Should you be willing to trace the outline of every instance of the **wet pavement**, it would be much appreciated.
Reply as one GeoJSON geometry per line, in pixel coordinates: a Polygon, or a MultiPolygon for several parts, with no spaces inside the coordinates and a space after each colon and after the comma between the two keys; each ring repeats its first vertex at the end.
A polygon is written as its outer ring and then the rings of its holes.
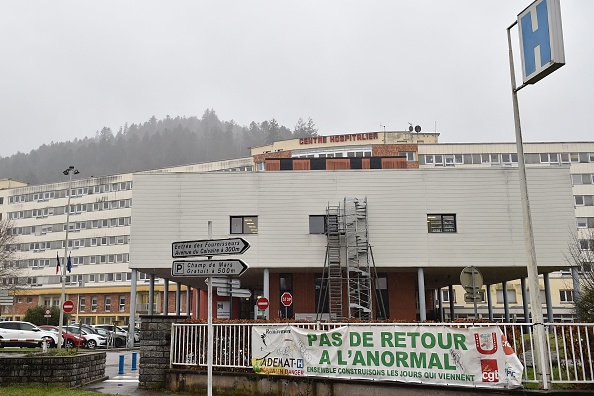
{"type": "Polygon", "coordinates": [[[165,391],[146,390],[138,389],[139,379],[139,372],[138,368],[140,363],[140,354],[137,348],[130,350],[107,350],[105,375],[109,377],[108,379],[85,386],[81,389],[107,394],[129,395],[138,396],[162,396],[167,395],[171,396],[172,394],[165,391]],[[124,356],[124,366],[123,374],[119,374],[119,365],[120,355],[124,356]],[[132,353],[137,352],[137,361],[136,370],[132,370],[132,353]]]}

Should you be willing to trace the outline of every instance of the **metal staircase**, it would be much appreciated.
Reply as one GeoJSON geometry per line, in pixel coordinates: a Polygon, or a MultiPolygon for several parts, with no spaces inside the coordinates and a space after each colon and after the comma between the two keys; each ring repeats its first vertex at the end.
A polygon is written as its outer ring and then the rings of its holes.
{"type": "Polygon", "coordinates": [[[367,204],[366,199],[360,200],[357,198],[345,198],[343,207],[344,209],[345,232],[344,237],[346,252],[346,263],[347,285],[349,304],[349,318],[354,318],[362,320],[368,320],[372,319],[372,282],[371,278],[372,274],[370,262],[369,249],[367,219],[367,204]]]}
{"type": "Polygon", "coordinates": [[[345,317],[366,320],[372,320],[372,271],[368,238],[367,215],[367,201],[356,198],[346,198],[336,206],[328,206],[326,212],[326,227],[327,243],[324,280],[325,280],[329,314],[334,321],[345,317]],[[343,309],[343,286],[346,282],[348,297],[348,314],[343,309]]]}

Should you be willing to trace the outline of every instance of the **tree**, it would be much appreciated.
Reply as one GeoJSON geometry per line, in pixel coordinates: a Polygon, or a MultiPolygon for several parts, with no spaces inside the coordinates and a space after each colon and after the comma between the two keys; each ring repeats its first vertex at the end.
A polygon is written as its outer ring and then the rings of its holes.
{"type": "MultiPolygon", "coordinates": [[[[28,309],[23,320],[32,323],[36,325],[48,325],[59,326],[59,321],[60,309],[56,307],[50,307],[51,317],[47,318],[45,316],[45,312],[46,308],[41,306],[36,306],[28,309]]],[[[68,314],[64,314],[64,324],[68,324],[68,314]]]]}
{"type": "Polygon", "coordinates": [[[310,137],[316,137],[318,130],[315,126],[315,124],[312,118],[308,118],[307,124],[302,118],[300,118],[294,128],[293,137],[297,138],[310,137]]]}
{"type": "Polygon", "coordinates": [[[21,286],[22,281],[19,278],[21,271],[17,264],[15,251],[12,247],[16,244],[16,239],[12,231],[13,226],[11,220],[0,220],[0,287],[7,289],[13,289],[13,286],[21,286]]]}
{"type": "Polygon", "coordinates": [[[585,233],[582,229],[577,233],[573,233],[570,239],[567,260],[571,266],[577,268],[579,275],[579,290],[574,290],[574,306],[579,322],[594,323],[594,230],[589,229],[585,233]]]}

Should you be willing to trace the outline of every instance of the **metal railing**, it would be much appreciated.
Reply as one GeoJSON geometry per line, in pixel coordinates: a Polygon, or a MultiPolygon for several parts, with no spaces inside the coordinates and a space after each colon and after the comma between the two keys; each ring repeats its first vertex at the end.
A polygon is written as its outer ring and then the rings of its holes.
{"type": "MultiPolygon", "coordinates": [[[[547,344],[548,377],[552,384],[594,384],[594,324],[576,323],[551,323],[545,324],[547,344]]],[[[213,367],[232,369],[236,368],[251,369],[251,346],[252,326],[278,326],[282,323],[226,323],[224,324],[213,324],[214,338],[213,367]]],[[[534,368],[534,346],[533,324],[527,323],[422,323],[423,326],[444,326],[462,328],[472,327],[499,326],[523,365],[522,383],[540,383],[534,368]]],[[[207,334],[208,328],[206,324],[172,324],[172,344],[170,359],[171,366],[207,366],[207,334]]],[[[288,325],[309,329],[328,330],[343,326],[419,326],[419,323],[329,323],[288,323],[288,325]]]]}

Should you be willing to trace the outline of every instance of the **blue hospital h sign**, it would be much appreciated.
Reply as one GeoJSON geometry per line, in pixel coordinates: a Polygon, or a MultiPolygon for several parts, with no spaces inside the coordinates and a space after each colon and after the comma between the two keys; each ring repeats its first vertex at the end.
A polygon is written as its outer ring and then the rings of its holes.
{"type": "Polygon", "coordinates": [[[526,84],[533,84],[544,77],[565,64],[559,0],[537,0],[518,15],[518,26],[519,26],[523,81],[526,84]]]}

